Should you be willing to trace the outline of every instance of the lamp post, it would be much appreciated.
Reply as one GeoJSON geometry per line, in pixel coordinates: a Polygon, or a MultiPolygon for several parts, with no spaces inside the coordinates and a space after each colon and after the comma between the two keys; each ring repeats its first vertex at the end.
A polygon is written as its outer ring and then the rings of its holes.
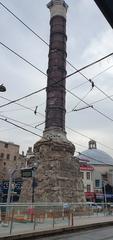
{"type": "Polygon", "coordinates": [[[32,203],[36,202],[35,201],[35,188],[37,185],[35,179],[36,173],[37,165],[35,162],[34,165],[32,169],[32,203]]]}
{"type": "Polygon", "coordinates": [[[5,92],[6,91],[6,87],[2,84],[0,86],[0,92],[5,92]]]}
{"type": "Polygon", "coordinates": [[[13,177],[16,171],[17,171],[17,167],[16,169],[13,169],[10,173],[9,183],[8,192],[7,201],[7,205],[11,204],[10,203],[10,200],[12,187],[12,183],[13,177]]]}
{"type": "Polygon", "coordinates": [[[104,197],[105,205],[107,203],[106,190],[106,182],[104,180],[103,184],[104,182],[104,197]]]}

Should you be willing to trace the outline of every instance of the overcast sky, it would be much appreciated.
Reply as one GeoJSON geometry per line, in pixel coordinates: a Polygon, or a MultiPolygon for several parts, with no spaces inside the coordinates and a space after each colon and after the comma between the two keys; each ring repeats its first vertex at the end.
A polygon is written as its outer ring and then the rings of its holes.
{"type": "MultiPolygon", "coordinates": [[[[113,52],[113,33],[112,29],[96,5],[93,0],[66,0],[69,7],[67,15],[67,34],[68,38],[67,45],[67,60],[77,68],[82,67],[112,52],[113,52]]],[[[19,22],[0,5],[0,41],[16,52],[21,55],[41,70],[46,73],[48,62],[48,46],[35,36],[19,22]]],[[[4,97],[13,100],[23,96],[46,86],[46,77],[13,54],[6,49],[0,44],[0,83],[5,85],[8,90],[4,93],[0,93],[0,97],[4,97]]],[[[78,99],[67,93],[66,98],[66,107],[67,111],[66,120],[66,126],[108,146],[113,148],[113,122],[105,118],[90,108],[76,112],[70,111],[78,104],[78,99]]],[[[1,0],[1,2],[20,18],[39,35],[49,43],[49,24],[50,16],[49,11],[45,5],[49,2],[46,0],[1,0]]],[[[35,125],[44,121],[45,110],[46,92],[44,91],[18,102],[32,109],[28,110],[20,106],[13,104],[0,109],[0,114],[33,126],[32,127],[16,123],[42,136],[44,125],[40,126],[41,131],[34,129],[35,125]],[[34,115],[33,111],[37,105],[38,107],[37,111],[41,114],[34,115]]],[[[87,78],[94,78],[95,84],[109,95],[113,95],[113,67],[96,77],[94,77],[105,69],[113,65],[113,57],[110,58],[82,72],[87,78]]],[[[40,139],[39,137],[23,131],[0,120],[0,140],[4,140],[9,142],[13,142],[20,145],[20,151],[24,150],[26,152],[28,146],[33,146],[34,143],[40,139]]],[[[73,91],[78,96],[82,98],[88,93],[92,86],[79,74],[77,74],[67,80],[67,88],[73,91]],[[85,83],[83,86],[76,88],[80,83],[85,83]]],[[[82,151],[88,147],[88,139],[67,129],[67,137],[75,144],[77,151],[82,151]],[[76,144],[81,144],[86,147],[81,147],[76,144]]],[[[97,109],[113,119],[113,102],[108,99],[94,105],[97,109]]],[[[96,100],[104,98],[105,96],[94,88],[85,99],[86,103],[91,103],[96,100]]],[[[98,148],[105,151],[113,156],[113,151],[104,147],[100,144],[97,144],[98,148]]],[[[67,70],[68,74],[75,70],[68,65],[67,66],[67,70]]],[[[8,101],[1,99],[1,105],[8,102],[8,101]]],[[[82,102],[79,106],[80,107],[86,106],[82,102]]]]}

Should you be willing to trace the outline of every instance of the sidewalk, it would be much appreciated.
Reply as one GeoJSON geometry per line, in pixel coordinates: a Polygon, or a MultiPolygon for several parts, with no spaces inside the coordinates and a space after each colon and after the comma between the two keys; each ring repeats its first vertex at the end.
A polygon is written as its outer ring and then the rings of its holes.
{"type": "MultiPolygon", "coordinates": [[[[15,223],[14,221],[12,228],[12,233],[11,235],[18,235],[32,232],[32,234],[37,232],[42,233],[40,232],[44,233],[44,231],[47,231],[48,233],[59,229],[59,230],[64,229],[68,229],[71,227],[77,230],[78,229],[84,228],[84,229],[92,226],[92,224],[96,224],[95,227],[98,227],[98,225],[106,223],[108,225],[109,225],[113,224],[113,216],[89,216],[87,217],[74,217],[72,222],[70,219],[70,227],[67,219],[63,220],[57,220],[57,219],[53,221],[52,220],[44,221],[44,223],[38,223],[37,221],[36,225],[36,227],[34,223],[15,223]],[[72,225],[71,223],[73,223],[73,227],[72,225]],[[35,226],[35,231],[34,229],[35,226]]],[[[0,239],[2,240],[6,238],[2,238],[10,235],[10,228],[11,226],[9,225],[8,227],[4,227],[0,226],[0,239]]]]}

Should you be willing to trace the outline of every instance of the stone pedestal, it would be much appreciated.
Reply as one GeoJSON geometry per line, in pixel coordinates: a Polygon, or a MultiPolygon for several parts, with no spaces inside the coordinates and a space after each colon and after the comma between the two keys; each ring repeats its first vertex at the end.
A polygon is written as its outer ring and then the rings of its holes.
{"type": "Polygon", "coordinates": [[[43,139],[35,144],[34,149],[35,154],[36,162],[40,161],[40,163],[36,173],[36,181],[38,185],[35,189],[35,201],[60,202],[79,202],[84,201],[83,184],[80,176],[79,163],[77,159],[73,156],[75,148],[74,145],[65,138],[65,142],[61,139],[55,139],[47,140],[43,139]]]}
{"type": "MultiPolygon", "coordinates": [[[[57,133],[52,131],[51,134],[46,132],[44,133],[44,137],[34,145],[35,162],[37,163],[38,167],[35,174],[35,181],[37,184],[36,188],[35,186],[34,201],[37,202],[82,202],[85,200],[84,195],[84,190],[82,180],[80,174],[80,168],[78,159],[74,157],[74,153],[75,149],[74,145],[66,139],[65,135],[59,134],[55,134],[57,133]]],[[[26,179],[23,184],[20,201],[27,202],[32,202],[32,179],[26,179]]]]}

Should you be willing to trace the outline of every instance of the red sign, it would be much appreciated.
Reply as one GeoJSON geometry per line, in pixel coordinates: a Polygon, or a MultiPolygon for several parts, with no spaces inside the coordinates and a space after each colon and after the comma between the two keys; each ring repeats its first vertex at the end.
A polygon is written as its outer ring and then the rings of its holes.
{"type": "Polygon", "coordinates": [[[91,166],[80,166],[80,170],[85,171],[93,171],[95,169],[91,166]]]}
{"type": "Polygon", "coordinates": [[[88,197],[94,197],[94,192],[85,192],[85,196],[88,197]]]}

